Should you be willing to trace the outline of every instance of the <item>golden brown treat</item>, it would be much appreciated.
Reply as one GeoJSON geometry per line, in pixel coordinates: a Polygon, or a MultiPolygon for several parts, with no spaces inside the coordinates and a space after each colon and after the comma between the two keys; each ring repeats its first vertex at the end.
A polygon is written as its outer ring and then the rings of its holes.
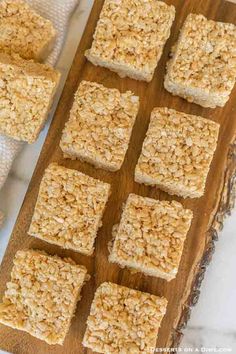
{"type": "Polygon", "coordinates": [[[102,217],[110,192],[110,185],[88,176],[75,170],[65,168],[53,162],[46,170],[41,183],[38,197],[29,231],[29,235],[34,236],[50,243],[58,245],[66,249],[71,249],[90,256],[94,250],[94,244],[98,229],[102,224],[102,217]]]}
{"type": "Polygon", "coordinates": [[[91,311],[87,321],[87,327],[83,341],[83,345],[99,353],[125,354],[138,353],[142,354],[151,353],[154,349],[156,345],[156,341],[161,322],[166,312],[167,300],[163,298],[115,284],[106,282],[100,285],[96,292],[91,308],[91,311]]]}
{"type": "Polygon", "coordinates": [[[102,66],[116,72],[122,77],[127,76],[137,80],[151,81],[160,58],[165,44],[170,35],[170,31],[175,15],[175,10],[174,6],[168,6],[163,2],[155,0],[105,0],[105,2],[96,29],[91,49],[87,50],[85,55],[89,61],[96,65],[102,66]]]}
{"type": "Polygon", "coordinates": [[[60,146],[64,153],[65,157],[78,158],[94,165],[99,168],[103,168],[111,171],[115,171],[120,169],[125,157],[128,148],[132,130],[138,112],[139,104],[139,98],[130,91],[121,94],[117,89],[110,89],[94,82],[82,81],[75,96],[75,100],[70,114],[70,118],[65,127],[60,144],[60,146]]]}
{"type": "Polygon", "coordinates": [[[9,56],[10,55],[0,53],[0,133],[21,141],[25,141],[32,144],[37,138],[46,120],[55,93],[60,79],[60,73],[47,65],[24,60],[17,55],[9,56]]]}
{"type": "Polygon", "coordinates": [[[28,59],[33,59],[37,61],[41,61],[45,59],[51,51],[56,38],[56,31],[50,21],[42,17],[33,10],[25,1],[19,0],[2,0],[0,3],[0,51],[8,54],[17,53],[23,58],[28,59]]]}
{"type": "Polygon", "coordinates": [[[50,344],[62,344],[69,329],[71,320],[75,311],[77,302],[80,298],[80,291],[85,281],[88,280],[86,267],[75,264],[71,259],[62,259],[56,256],[49,256],[45,253],[39,251],[29,250],[17,252],[14,261],[14,265],[11,274],[11,280],[7,284],[7,288],[3,297],[3,301],[0,305],[0,323],[15,329],[22,330],[50,344]]]}
{"type": "Polygon", "coordinates": [[[166,108],[156,108],[152,111],[150,125],[143,144],[142,151],[135,170],[135,181],[149,185],[154,185],[170,194],[175,194],[184,197],[192,197],[190,198],[201,197],[204,193],[207,176],[216,149],[219,131],[219,124],[207,119],[166,108]]]}
{"type": "Polygon", "coordinates": [[[167,66],[167,74],[165,78],[165,88],[170,92],[202,106],[214,108],[217,106],[223,107],[228,100],[235,83],[236,75],[236,55],[235,51],[236,43],[236,26],[232,24],[212,21],[206,19],[203,15],[189,14],[181,31],[179,39],[172,51],[172,57],[167,66]]]}
{"type": "Polygon", "coordinates": [[[115,229],[114,236],[114,241],[109,258],[111,262],[117,263],[122,267],[127,267],[151,276],[160,277],[169,281],[175,278],[178,270],[185,239],[191,224],[192,216],[192,211],[183,208],[182,204],[175,201],[161,201],[142,197],[134,194],[130,194],[124,208],[119,226],[115,229]]]}

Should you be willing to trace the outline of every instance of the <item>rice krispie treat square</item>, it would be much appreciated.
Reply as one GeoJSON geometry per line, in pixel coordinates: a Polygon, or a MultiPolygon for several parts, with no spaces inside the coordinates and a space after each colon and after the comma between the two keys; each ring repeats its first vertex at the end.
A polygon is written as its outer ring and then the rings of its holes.
{"type": "Polygon", "coordinates": [[[48,65],[36,63],[31,60],[29,61],[24,60],[17,55],[10,56],[0,52],[0,134],[6,135],[20,141],[25,141],[32,144],[37,138],[45,122],[55,93],[60,79],[60,73],[48,65]]]}
{"type": "Polygon", "coordinates": [[[102,224],[102,218],[110,192],[110,185],[88,176],[80,172],[60,166],[52,162],[46,170],[40,185],[39,193],[28,234],[34,236],[50,243],[88,255],[92,254],[94,250],[94,244],[98,229],[102,224]]]}
{"type": "Polygon", "coordinates": [[[105,0],[96,29],[91,49],[87,50],[85,54],[88,60],[94,64],[104,67],[116,72],[121,77],[127,76],[136,80],[151,81],[158,63],[161,57],[165,43],[169,37],[171,28],[175,15],[175,10],[174,6],[168,6],[163,2],[155,0],[105,0]]]}
{"type": "Polygon", "coordinates": [[[87,327],[83,341],[83,345],[91,349],[95,352],[102,353],[116,353],[129,354],[133,353],[137,354],[152,353],[156,345],[157,335],[163,318],[166,312],[167,302],[165,298],[149,294],[112,283],[105,282],[101,284],[97,290],[91,307],[91,311],[87,321],[87,327]]]}
{"type": "Polygon", "coordinates": [[[228,100],[235,83],[236,75],[236,26],[229,23],[216,22],[211,20],[207,20],[203,15],[189,14],[181,31],[178,41],[172,50],[172,57],[167,66],[167,73],[165,79],[165,88],[171,93],[182,97],[201,106],[214,108],[217,106],[223,107],[228,100]]]}
{"type": "Polygon", "coordinates": [[[135,170],[135,181],[149,185],[154,185],[170,194],[175,194],[184,197],[196,198],[201,197],[204,193],[206,181],[215,150],[216,150],[219,131],[219,124],[207,119],[166,108],[155,108],[152,113],[150,123],[139,160],[135,170]]]}
{"type": "Polygon", "coordinates": [[[134,194],[130,194],[124,208],[119,226],[115,226],[113,230],[113,244],[109,258],[109,261],[119,264],[122,267],[127,267],[139,272],[143,272],[147,275],[163,278],[169,281],[175,278],[177,274],[185,240],[190,227],[193,214],[191,210],[186,209],[179,203],[175,201],[161,201],[143,197],[134,194]]]}
{"type": "Polygon", "coordinates": [[[31,8],[25,1],[19,0],[2,0],[0,3],[0,51],[8,54],[17,53],[23,58],[28,59],[33,59],[37,61],[41,61],[45,59],[52,49],[56,38],[56,31],[52,23],[48,20],[42,17],[31,8]]]}
{"type": "Polygon", "coordinates": [[[39,339],[43,340],[49,344],[58,344],[62,345],[69,330],[71,320],[75,311],[77,302],[80,298],[80,292],[84,283],[89,277],[85,267],[76,264],[70,259],[62,259],[56,256],[50,256],[43,252],[31,250],[17,251],[14,261],[14,265],[11,274],[11,279],[6,286],[7,288],[0,304],[0,323],[8,326],[12,328],[24,331],[39,339]]]}
{"type": "Polygon", "coordinates": [[[117,89],[110,89],[94,82],[82,81],[75,95],[74,103],[71,111],[69,120],[66,124],[60,144],[61,149],[64,153],[65,157],[77,158],[92,164],[96,167],[112,171],[116,171],[120,169],[125,157],[128,148],[133,126],[139,109],[139,98],[130,91],[121,94],[117,89]]]}

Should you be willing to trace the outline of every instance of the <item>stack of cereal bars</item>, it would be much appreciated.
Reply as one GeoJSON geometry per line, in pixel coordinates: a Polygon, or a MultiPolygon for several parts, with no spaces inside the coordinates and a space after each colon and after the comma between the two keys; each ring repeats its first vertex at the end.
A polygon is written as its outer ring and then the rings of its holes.
{"type": "MultiPolygon", "coordinates": [[[[0,76],[1,101],[0,131],[16,139],[31,142],[35,141],[44,122],[60,76],[53,68],[31,61],[43,59],[50,48],[55,37],[55,31],[49,21],[43,19],[22,1],[8,1],[0,3],[0,15],[3,29],[0,34],[0,76]],[[30,40],[25,34],[31,32],[30,40]]],[[[41,251],[26,250],[17,252],[11,276],[0,309],[0,322],[14,328],[20,329],[51,344],[62,344],[68,331],[82,285],[89,278],[85,267],[76,264],[71,260],[48,255],[41,251]]],[[[135,179],[137,183],[155,186],[171,195],[187,198],[200,198],[204,193],[208,174],[217,145],[220,125],[212,120],[164,107],[157,107],[152,110],[149,126],[135,170],[135,179]]],[[[105,0],[95,31],[91,48],[84,54],[92,64],[114,71],[120,76],[148,82],[152,80],[175,18],[175,8],[157,0],[105,0]]],[[[179,202],[153,199],[135,194],[131,191],[123,207],[120,223],[114,226],[109,249],[109,262],[136,272],[170,281],[177,277],[185,242],[194,214],[179,202]]],[[[105,87],[100,83],[84,80],[79,84],[69,116],[62,133],[60,145],[64,158],[82,161],[101,169],[113,172],[120,170],[127,156],[133,128],[141,103],[139,97],[134,92],[105,87]]],[[[111,185],[65,166],[68,160],[64,160],[63,166],[55,162],[49,164],[43,176],[28,235],[90,257],[94,253],[95,241],[111,191],[111,185]]],[[[189,14],[184,24],[167,66],[164,86],[168,91],[204,107],[223,107],[227,101],[235,83],[236,75],[235,49],[236,39],[236,27],[231,24],[212,21],[201,15],[189,14]]],[[[98,286],[92,304],[82,345],[99,353],[148,353],[155,345],[160,326],[167,309],[167,302],[165,298],[106,281],[98,286]]]]}
{"type": "Polygon", "coordinates": [[[38,63],[46,58],[52,49],[56,38],[56,31],[50,21],[42,17],[37,13],[23,0],[2,0],[0,3],[0,133],[17,140],[33,143],[37,138],[46,121],[60,78],[60,73],[50,66],[38,63]]]}

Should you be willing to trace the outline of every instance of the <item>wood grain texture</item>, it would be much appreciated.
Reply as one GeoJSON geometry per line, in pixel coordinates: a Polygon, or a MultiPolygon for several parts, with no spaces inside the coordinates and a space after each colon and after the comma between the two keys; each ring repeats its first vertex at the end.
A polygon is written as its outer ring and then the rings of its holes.
{"type": "Polygon", "coordinates": [[[42,249],[52,254],[71,257],[77,262],[86,266],[92,278],[83,288],[82,299],[79,303],[70,330],[63,347],[57,346],[51,347],[23,332],[13,330],[4,326],[0,326],[0,348],[18,354],[34,354],[36,349],[38,354],[52,353],[65,354],[91,353],[91,351],[84,349],[81,344],[94,292],[98,285],[104,281],[110,281],[166,297],[169,302],[167,312],[162,324],[156,347],[166,347],[179,344],[182,330],[188,319],[191,306],[196,302],[199,291],[199,285],[204,272],[218,226],[232,205],[231,193],[234,183],[235,158],[233,144],[236,133],[236,114],[235,109],[236,89],[232,94],[229,102],[224,108],[208,109],[189,103],[178,97],[174,97],[163,89],[163,80],[168,54],[178,36],[178,32],[187,14],[191,12],[202,13],[209,18],[236,24],[236,9],[234,5],[221,0],[168,0],[166,3],[175,5],[177,11],[172,33],[152,82],[148,84],[128,79],[121,79],[116,74],[88,63],[83,54],[91,45],[93,32],[104,0],[95,0],[94,6],[81,42],[76,55],[59,104],[18,218],[0,270],[0,296],[4,292],[5,284],[10,278],[13,257],[18,249],[33,248],[42,249]],[[221,127],[218,146],[207,181],[206,195],[199,199],[188,199],[174,198],[157,189],[134,183],[134,171],[149,122],[151,110],[157,106],[165,106],[189,113],[200,115],[220,123],[221,127]],[[194,220],[186,241],[179,271],[177,278],[169,283],[163,280],[132,273],[108,262],[108,252],[107,245],[111,237],[112,226],[119,221],[123,202],[131,192],[146,196],[167,200],[175,199],[182,202],[184,206],[193,210],[194,220]],[[44,170],[52,160],[70,168],[74,168],[112,184],[112,193],[103,220],[103,226],[100,230],[96,242],[96,250],[93,257],[87,257],[71,251],[65,251],[56,246],[50,245],[27,235],[40,183],[44,170]],[[63,159],[59,146],[61,133],[73,102],[73,95],[82,79],[96,81],[108,87],[115,87],[122,91],[131,90],[141,98],[141,106],[134,128],[129,149],[121,170],[115,173],[99,170],[85,163],[63,159]]]}

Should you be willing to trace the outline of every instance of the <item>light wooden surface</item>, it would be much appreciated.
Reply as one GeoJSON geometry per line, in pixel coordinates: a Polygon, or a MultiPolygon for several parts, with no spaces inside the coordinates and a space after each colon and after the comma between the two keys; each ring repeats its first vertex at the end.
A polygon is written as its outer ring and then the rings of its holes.
{"type": "Polygon", "coordinates": [[[55,353],[68,354],[91,353],[83,348],[81,343],[85,329],[85,325],[95,290],[102,281],[110,281],[166,297],[169,301],[167,313],[163,321],[156,347],[166,347],[177,343],[178,331],[175,329],[181,330],[181,319],[186,311],[190,296],[193,292],[193,286],[196,282],[196,276],[199,272],[199,267],[209,243],[210,231],[215,217],[218,212],[225,182],[228,165],[228,153],[236,133],[236,116],[235,107],[236,91],[235,89],[228,104],[223,109],[205,109],[193,104],[188,103],[180,98],[174,97],[164,90],[163,83],[165,67],[170,49],[177,39],[179,30],[187,14],[191,12],[202,13],[209,18],[221,21],[236,23],[236,9],[234,5],[221,0],[168,0],[167,3],[175,5],[177,12],[170,39],[167,44],[153,81],[149,84],[128,79],[121,79],[116,74],[109,71],[92,65],[84,57],[84,51],[90,47],[95,26],[104,0],[96,0],[93,9],[75,58],[58,107],[17,221],[0,270],[0,295],[4,292],[5,284],[10,278],[13,258],[17,250],[25,248],[35,248],[42,249],[52,254],[57,254],[61,256],[69,256],[79,263],[85,265],[92,276],[91,280],[84,286],[82,293],[82,299],[79,303],[70,330],[63,347],[57,346],[51,347],[23,332],[13,330],[4,326],[0,326],[0,348],[16,354],[36,354],[55,353]],[[138,274],[132,274],[127,270],[122,270],[117,266],[108,262],[108,252],[107,245],[111,237],[112,226],[119,221],[123,202],[131,192],[150,197],[171,200],[170,196],[154,188],[144,186],[134,182],[134,169],[141,150],[142,143],[148,126],[151,110],[157,106],[165,106],[189,113],[200,115],[213,120],[221,124],[219,143],[207,182],[205,197],[198,199],[188,199],[174,198],[193,210],[194,218],[185,246],[179,272],[177,278],[169,283],[163,280],[138,274]],[[112,187],[112,193],[103,220],[103,226],[100,230],[96,242],[96,250],[93,257],[87,257],[71,251],[64,251],[58,247],[50,245],[27,235],[40,183],[44,170],[51,161],[56,161],[67,167],[77,169],[90,175],[110,183],[112,187]],[[82,79],[96,81],[108,87],[116,87],[122,91],[129,90],[140,96],[141,104],[139,114],[133,132],[130,146],[122,169],[115,173],[98,170],[87,164],[78,161],[64,160],[59,147],[61,133],[73,102],[73,95],[82,79]]]}

